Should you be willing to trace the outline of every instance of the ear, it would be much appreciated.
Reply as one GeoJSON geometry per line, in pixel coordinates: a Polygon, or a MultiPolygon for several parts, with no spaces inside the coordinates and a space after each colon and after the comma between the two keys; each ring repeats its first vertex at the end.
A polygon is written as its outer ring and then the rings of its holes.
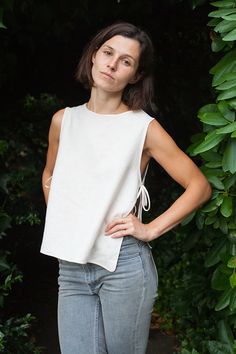
{"type": "Polygon", "coordinates": [[[130,79],[129,84],[135,84],[136,83],[141,79],[142,75],[141,73],[136,73],[132,79],[131,77],[131,81],[130,79]]]}

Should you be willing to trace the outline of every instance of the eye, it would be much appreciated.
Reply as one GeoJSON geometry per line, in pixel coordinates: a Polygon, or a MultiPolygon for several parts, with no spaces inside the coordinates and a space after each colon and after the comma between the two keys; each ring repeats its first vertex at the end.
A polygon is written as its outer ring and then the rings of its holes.
{"type": "Polygon", "coordinates": [[[102,52],[108,56],[109,56],[113,53],[111,51],[107,50],[103,50],[104,51],[102,52]]]}
{"type": "Polygon", "coordinates": [[[127,59],[123,59],[123,61],[122,61],[125,66],[131,66],[131,62],[127,59]]]}

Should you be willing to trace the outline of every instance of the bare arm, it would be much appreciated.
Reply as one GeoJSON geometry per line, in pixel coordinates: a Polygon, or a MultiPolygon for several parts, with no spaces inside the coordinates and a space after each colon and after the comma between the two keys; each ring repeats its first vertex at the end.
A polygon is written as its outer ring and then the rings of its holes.
{"type": "Polygon", "coordinates": [[[107,235],[112,235],[112,237],[122,237],[130,234],[145,241],[150,241],[160,236],[181,222],[186,217],[210,198],[211,194],[211,187],[205,177],[194,163],[176,144],[173,140],[157,121],[153,120],[150,124],[148,130],[144,149],[147,159],[154,158],[176,182],[180,184],[185,190],[181,196],[163,213],[148,224],[142,224],[134,215],[130,214],[125,218],[117,219],[108,224],[105,231],[107,235]]]}
{"type": "Polygon", "coordinates": [[[64,113],[64,109],[62,109],[55,113],[52,119],[49,131],[48,140],[48,149],[47,154],[46,163],[42,176],[42,185],[45,201],[47,205],[48,199],[48,197],[50,189],[50,179],[53,173],[54,168],[58,150],[60,133],[62,118],[64,113]]]}
{"type": "Polygon", "coordinates": [[[148,129],[146,146],[148,155],[156,160],[167,172],[171,177],[185,189],[184,193],[163,213],[151,222],[149,226],[152,235],[151,238],[156,238],[171,229],[182,221],[187,216],[199,207],[211,197],[211,188],[206,178],[190,158],[181,150],[178,147],[173,140],[157,121],[153,121],[150,125],[150,129],[148,129]]]}

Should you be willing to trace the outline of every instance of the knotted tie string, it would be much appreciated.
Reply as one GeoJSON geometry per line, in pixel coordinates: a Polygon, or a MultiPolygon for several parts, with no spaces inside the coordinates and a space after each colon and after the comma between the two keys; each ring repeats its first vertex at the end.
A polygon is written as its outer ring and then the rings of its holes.
{"type": "Polygon", "coordinates": [[[138,192],[137,199],[140,197],[140,199],[138,209],[138,217],[141,221],[142,213],[142,209],[146,211],[150,210],[151,204],[149,194],[144,184],[141,184],[141,185],[138,192]]]}

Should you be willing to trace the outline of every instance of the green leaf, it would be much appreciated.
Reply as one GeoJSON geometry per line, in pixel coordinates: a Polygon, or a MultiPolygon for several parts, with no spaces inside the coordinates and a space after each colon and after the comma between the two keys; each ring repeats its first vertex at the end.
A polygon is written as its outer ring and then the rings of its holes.
{"type": "Polygon", "coordinates": [[[199,113],[198,116],[200,120],[204,123],[215,126],[220,126],[228,124],[228,121],[221,115],[223,114],[217,113],[199,113]]]}
{"type": "Polygon", "coordinates": [[[231,9],[226,9],[218,10],[210,12],[208,16],[211,17],[215,17],[217,18],[231,14],[236,12],[236,9],[234,8],[229,8],[231,9]]]}
{"type": "Polygon", "coordinates": [[[218,323],[218,332],[220,341],[224,343],[230,345],[228,346],[232,347],[234,342],[234,337],[230,327],[227,321],[228,320],[220,320],[218,323]]]}
{"type": "Polygon", "coordinates": [[[217,162],[221,160],[222,160],[222,156],[218,153],[210,150],[202,153],[201,152],[201,157],[205,160],[211,162],[217,162]]]}
{"type": "Polygon", "coordinates": [[[196,155],[203,152],[211,149],[217,145],[224,139],[224,135],[218,134],[217,135],[217,131],[213,131],[208,134],[207,135],[202,143],[201,143],[193,150],[193,154],[196,155]]]}
{"type": "Polygon", "coordinates": [[[227,240],[224,238],[222,238],[222,239],[218,241],[210,251],[207,256],[205,260],[205,267],[209,267],[213,266],[218,263],[221,259],[220,257],[223,252],[224,254],[226,250],[226,246],[227,240]]]}
{"type": "Polygon", "coordinates": [[[231,14],[227,15],[223,15],[222,18],[226,20],[230,20],[235,21],[236,19],[236,14],[231,14]]]}
{"type": "MultiPolygon", "coordinates": [[[[232,50],[225,55],[224,56],[221,60],[210,69],[210,73],[215,75],[216,74],[219,72],[225,71],[224,70],[224,69],[230,66],[235,61],[236,57],[236,49],[235,49],[233,50],[232,50]]],[[[225,74],[229,73],[227,72],[223,73],[225,74]]]]}
{"type": "Polygon", "coordinates": [[[236,174],[234,174],[228,177],[223,181],[225,188],[225,190],[227,190],[235,184],[236,180],[236,174]]]}
{"type": "Polygon", "coordinates": [[[191,222],[194,217],[196,213],[197,212],[194,212],[192,213],[184,219],[181,223],[182,226],[184,226],[191,222]]]}
{"type": "Polygon", "coordinates": [[[236,131],[235,131],[231,134],[231,138],[236,138],[236,131]]]}
{"type": "Polygon", "coordinates": [[[218,25],[221,21],[221,19],[219,18],[213,18],[209,21],[208,21],[207,25],[210,27],[214,27],[218,25]]]}
{"type": "Polygon", "coordinates": [[[236,171],[236,139],[234,138],[230,138],[225,149],[223,156],[222,164],[224,172],[225,171],[230,171],[233,175],[236,171]]]}
{"type": "Polygon", "coordinates": [[[222,128],[218,128],[216,131],[216,134],[225,134],[230,133],[236,131],[236,122],[232,122],[234,123],[226,124],[228,125],[222,128]]]}
{"type": "Polygon", "coordinates": [[[232,215],[233,209],[233,204],[232,197],[230,196],[224,196],[223,202],[220,207],[220,211],[223,216],[227,218],[232,215]]]}
{"type": "Polygon", "coordinates": [[[228,288],[230,289],[226,289],[220,297],[218,302],[217,303],[215,307],[215,311],[219,311],[225,308],[229,305],[230,301],[231,294],[232,292],[232,288],[228,288]]]}
{"type": "Polygon", "coordinates": [[[222,161],[216,161],[212,162],[209,162],[205,164],[206,167],[213,168],[217,168],[222,166],[222,161]]]}
{"type": "Polygon", "coordinates": [[[223,41],[234,41],[236,38],[236,29],[233,29],[233,30],[229,32],[229,33],[222,38],[223,41]]]}
{"type": "Polygon", "coordinates": [[[236,273],[233,273],[230,277],[229,279],[230,281],[231,288],[234,288],[236,285],[236,273]]]}
{"type": "Polygon", "coordinates": [[[225,90],[231,88],[235,88],[236,84],[236,79],[232,80],[228,80],[221,84],[216,87],[217,90],[225,90]]]}
{"type": "Polygon", "coordinates": [[[212,289],[220,291],[220,290],[222,291],[226,289],[228,289],[229,283],[229,277],[232,273],[232,270],[228,269],[228,273],[222,271],[222,267],[223,267],[227,268],[225,266],[221,264],[215,270],[212,277],[211,281],[211,285],[212,289]]]}
{"type": "MultiPolygon", "coordinates": [[[[209,202],[202,208],[201,209],[202,212],[206,212],[207,213],[217,209],[219,205],[218,204],[218,199],[216,198],[214,199],[209,202]]],[[[223,203],[223,199],[222,197],[222,201],[223,203]]]]}
{"type": "Polygon", "coordinates": [[[230,258],[227,263],[227,267],[232,268],[236,268],[236,256],[234,256],[230,258]]]}
{"type": "Polygon", "coordinates": [[[228,100],[227,102],[231,108],[232,107],[235,111],[236,109],[236,99],[231,99],[233,100],[228,100]]]}
{"type": "Polygon", "coordinates": [[[221,113],[225,119],[229,120],[227,121],[233,122],[235,119],[235,111],[233,111],[230,109],[231,107],[228,100],[227,102],[223,100],[216,105],[221,113]]]}
{"type": "Polygon", "coordinates": [[[230,301],[229,305],[230,311],[234,311],[236,308],[236,287],[233,288],[235,289],[233,289],[231,294],[230,301]]]}
{"type": "Polygon", "coordinates": [[[209,350],[209,354],[233,354],[231,346],[227,345],[229,344],[224,344],[218,341],[211,340],[207,340],[209,341],[206,341],[208,352],[209,350]]]}
{"type": "Polygon", "coordinates": [[[212,39],[211,48],[213,52],[218,52],[220,51],[225,47],[226,43],[226,42],[222,40],[222,38],[218,35],[212,39]]]}
{"type": "Polygon", "coordinates": [[[220,218],[220,225],[219,227],[223,234],[227,235],[228,233],[228,224],[226,220],[224,219],[226,218],[220,218]]]}
{"type": "Polygon", "coordinates": [[[217,24],[214,30],[216,32],[222,33],[230,31],[235,28],[236,28],[236,21],[234,21],[222,20],[221,22],[217,24]]]}
{"type": "Polygon", "coordinates": [[[225,90],[225,91],[221,93],[217,96],[217,100],[220,100],[218,101],[228,99],[235,97],[236,97],[236,89],[234,86],[233,88],[225,90]]]}
{"type": "Polygon", "coordinates": [[[236,67],[236,62],[235,64],[236,56],[236,50],[234,49],[227,53],[215,66],[211,68],[210,73],[214,75],[212,83],[213,86],[217,86],[223,82],[225,81],[224,76],[229,73],[233,72],[236,67]]]}
{"type": "Polygon", "coordinates": [[[225,0],[221,1],[217,1],[209,3],[213,6],[226,8],[234,7],[235,5],[235,1],[233,0],[225,0]]]}
{"type": "Polygon", "coordinates": [[[216,188],[220,190],[224,190],[224,185],[221,181],[217,176],[209,176],[208,179],[209,182],[216,188]]]}

